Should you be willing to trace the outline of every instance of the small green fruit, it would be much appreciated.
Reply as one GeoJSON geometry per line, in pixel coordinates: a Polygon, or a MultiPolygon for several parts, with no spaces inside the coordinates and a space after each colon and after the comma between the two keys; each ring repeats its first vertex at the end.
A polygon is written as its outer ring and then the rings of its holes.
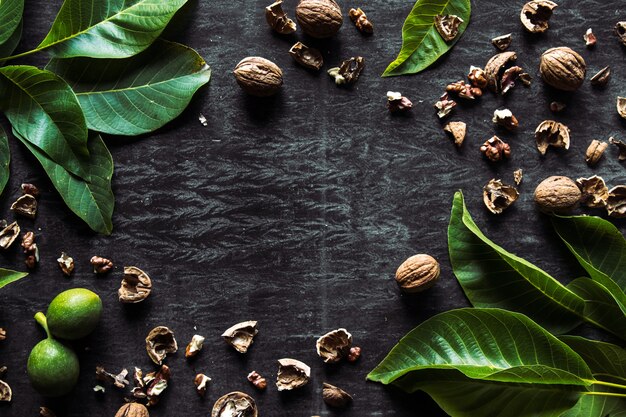
{"type": "Polygon", "coordinates": [[[46,315],[49,329],[51,334],[56,337],[64,339],[73,340],[79,339],[85,337],[93,331],[97,325],[102,311],[102,303],[100,297],[95,293],[87,289],[81,288],[74,288],[63,292],[59,294],[53,299],[48,308],[46,315]]]}

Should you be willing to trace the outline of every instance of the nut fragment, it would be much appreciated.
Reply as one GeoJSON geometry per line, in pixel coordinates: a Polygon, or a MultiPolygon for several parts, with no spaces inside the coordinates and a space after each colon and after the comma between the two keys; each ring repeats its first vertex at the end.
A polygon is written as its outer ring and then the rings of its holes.
{"type": "Polygon", "coordinates": [[[266,7],[265,12],[266,20],[270,27],[275,31],[280,34],[290,34],[296,32],[296,25],[294,21],[287,17],[285,13],[282,9],[282,0],[278,0],[269,6],[266,7]]]}
{"type": "Polygon", "coordinates": [[[170,368],[163,364],[157,372],[151,372],[144,377],[144,382],[147,386],[145,393],[148,400],[146,406],[154,406],[159,400],[160,396],[168,386],[168,382],[171,375],[170,368]]]}
{"type": "Polygon", "coordinates": [[[29,194],[37,198],[39,197],[40,193],[39,189],[34,184],[28,183],[24,183],[22,184],[21,185],[21,189],[23,194],[29,194]]]}
{"type": "Polygon", "coordinates": [[[480,150],[485,156],[489,160],[493,162],[497,162],[501,160],[510,156],[511,152],[510,146],[506,143],[496,136],[489,139],[481,146],[480,150]]]}
{"type": "Polygon", "coordinates": [[[3,228],[0,232],[0,247],[3,249],[8,249],[14,241],[15,241],[21,230],[17,222],[13,222],[3,228]]]}
{"type": "Polygon", "coordinates": [[[494,113],[492,120],[496,125],[504,127],[506,130],[513,131],[517,129],[519,125],[519,122],[509,109],[504,109],[498,110],[497,108],[494,113]]]}
{"type": "Polygon", "coordinates": [[[339,408],[344,408],[354,399],[347,392],[337,387],[330,384],[324,382],[322,394],[324,402],[328,405],[332,407],[339,408]]]}
{"type": "Polygon", "coordinates": [[[458,121],[450,122],[444,126],[444,130],[450,134],[454,140],[455,146],[459,147],[463,144],[466,134],[466,123],[458,121]]]}
{"type": "Polygon", "coordinates": [[[619,114],[622,118],[626,119],[626,97],[617,97],[617,110],[619,114]]]}
{"type": "Polygon", "coordinates": [[[440,119],[445,117],[451,113],[452,109],[458,104],[452,99],[450,99],[447,92],[440,97],[439,101],[436,102],[434,106],[437,110],[437,114],[440,119]]]}
{"type": "Polygon", "coordinates": [[[482,97],[482,91],[480,88],[474,87],[470,84],[466,84],[463,80],[456,82],[452,83],[446,86],[446,92],[451,93],[457,93],[460,98],[466,99],[473,100],[477,97],[482,97]]]}
{"type": "Polygon", "coordinates": [[[592,208],[602,208],[606,206],[609,193],[609,191],[602,177],[595,175],[588,178],[578,178],[576,181],[582,193],[582,196],[580,201],[582,204],[592,208]]]}
{"type": "Polygon", "coordinates": [[[412,102],[406,97],[402,96],[402,93],[389,91],[387,93],[387,107],[391,113],[402,113],[406,112],[412,108],[412,102]]]}
{"type": "Polygon", "coordinates": [[[626,185],[618,185],[609,190],[607,202],[607,211],[609,216],[618,218],[622,218],[626,217],[626,185]]]}
{"type": "Polygon", "coordinates": [[[507,68],[510,67],[517,57],[515,52],[511,51],[508,51],[497,54],[490,59],[485,66],[484,72],[487,79],[487,88],[495,93],[502,93],[502,77],[507,68]]]}
{"type": "Polygon", "coordinates": [[[450,42],[456,38],[459,32],[459,27],[464,21],[459,17],[455,15],[435,15],[434,18],[434,25],[436,29],[441,36],[446,42],[450,42]]]}
{"type": "Polygon", "coordinates": [[[520,19],[524,27],[531,33],[543,33],[549,28],[549,19],[551,18],[553,11],[558,5],[552,1],[544,0],[534,0],[525,4],[521,10],[520,19]]]}
{"type": "Polygon", "coordinates": [[[551,147],[569,149],[570,143],[570,129],[563,124],[552,120],[546,120],[539,124],[535,131],[536,147],[542,155],[546,154],[548,147],[551,147]]]}
{"type": "Polygon", "coordinates": [[[352,336],[345,328],[341,328],[329,332],[319,338],[316,343],[317,354],[322,358],[325,363],[336,363],[348,355],[352,344],[352,336]]]}
{"type": "Polygon", "coordinates": [[[611,75],[611,71],[609,66],[606,66],[593,76],[590,80],[591,85],[595,87],[602,87],[606,86],[609,80],[611,75]]]}
{"type": "Polygon", "coordinates": [[[299,388],[307,384],[310,379],[310,367],[304,363],[294,359],[285,358],[277,360],[279,365],[276,384],[279,391],[291,390],[299,388]]]}
{"type": "Polygon", "coordinates": [[[360,358],[361,354],[361,348],[357,346],[352,346],[354,347],[351,347],[348,355],[346,359],[347,359],[348,362],[355,362],[360,358]]]}
{"type": "Polygon", "coordinates": [[[122,371],[116,375],[108,372],[101,366],[96,366],[96,378],[100,381],[113,383],[117,388],[124,389],[130,382],[125,378],[128,374],[128,369],[122,369],[122,371]]]}
{"type": "Polygon", "coordinates": [[[439,278],[440,272],[440,266],[436,259],[429,255],[425,254],[416,254],[405,260],[398,268],[395,275],[396,281],[402,291],[406,293],[417,293],[425,290],[433,286],[439,278]]]}
{"type": "Polygon", "coordinates": [[[175,339],[174,334],[170,329],[164,326],[158,326],[151,330],[145,340],[146,344],[146,348],[148,355],[155,364],[162,365],[163,360],[165,359],[168,353],[175,353],[178,349],[177,343],[175,339]]]}
{"type": "Polygon", "coordinates": [[[37,200],[33,195],[25,194],[21,196],[11,205],[10,209],[14,211],[17,214],[33,219],[36,217],[37,209],[37,200]]]}
{"type": "Polygon", "coordinates": [[[132,403],[127,403],[122,406],[115,415],[115,417],[149,417],[149,413],[147,408],[143,405],[135,402],[130,402],[132,403]]]}
{"type": "Polygon", "coordinates": [[[150,277],[142,270],[134,266],[124,266],[124,276],[121,283],[121,286],[118,291],[119,301],[123,303],[137,303],[143,301],[151,294],[152,284],[150,277]]]}
{"type": "Polygon", "coordinates": [[[37,245],[35,242],[35,234],[31,231],[23,235],[21,244],[23,251],[26,256],[25,262],[26,266],[30,269],[34,269],[39,261],[39,253],[37,245]]]}
{"type": "Polygon", "coordinates": [[[608,146],[608,143],[593,139],[587,149],[585,156],[585,161],[591,166],[595,166],[602,156],[604,152],[608,146]]]}
{"type": "Polygon", "coordinates": [[[565,103],[561,102],[554,101],[550,103],[550,110],[553,112],[557,113],[562,111],[567,107],[565,103]]]}
{"type": "Polygon", "coordinates": [[[43,406],[41,406],[40,409],[40,417],[56,417],[56,415],[52,410],[47,407],[43,406]]]}
{"type": "Polygon", "coordinates": [[[306,68],[312,69],[318,71],[323,65],[323,57],[320,51],[314,48],[310,48],[301,42],[298,42],[290,48],[289,53],[295,61],[306,68]]]}
{"type": "Polygon", "coordinates": [[[592,28],[588,28],[584,35],[583,36],[583,40],[585,41],[585,45],[588,47],[592,47],[593,46],[597,43],[597,39],[596,37],[593,33],[592,28]]]}
{"type": "Polygon", "coordinates": [[[205,339],[203,336],[199,335],[195,334],[197,335],[193,335],[191,340],[189,344],[187,345],[185,353],[185,357],[188,358],[196,356],[200,350],[202,350],[205,339]]]}
{"type": "Polygon", "coordinates": [[[524,71],[521,67],[517,66],[512,66],[504,71],[500,80],[501,92],[502,95],[506,94],[507,92],[515,86],[515,82],[519,79],[523,81],[525,85],[529,86],[531,82],[529,74],[522,72],[524,71]]]}
{"type": "Polygon", "coordinates": [[[7,334],[6,330],[2,328],[0,328],[0,341],[5,340],[6,340],[7,334]]]}
{"type": "Polygon", "coordinates": [[[227,329],[222,335],[225,341],[232,346],[236,350],[241,353],[246,353],[258,331],[257,326],[257,321],[245,321],[236,324],[227,329]]]}
{"type": "Polygon", "coordinates": [[[575,91],[583,84],[586,73],[586,64],[582,56],[570,48],[566,47],[557,47],[546,50],[541,56],[540,67],[541,78],[549,85],[557,89],[565,91],[575,91]]]}
{"type": "Polygon", "coordinates": [[[363,33],[369,34],[373,33],[373,26],[362,9],[359,8],[355,9],[353,8],[349,10],[349,16],[352,21],[355,25],[358,30],[363,33]]]}
{"type": "Polygon", "coordinates": [[[569,178],[564,176],[551,176],[544,180],[535,188],[534,199],[536,203],[542,211],[551,212],[566,212],[574,208],[579,202],[582,196],[581,192],[575,182],[569,178]]]}
{"type": "Polygon", "coordinates": [[[258,417],[258,410],[253,398],[242,392],[235,391],[227,394],[219,398],[214,405],[211,412],[211,417],[258,417]]]}
{"type": "Polygon", "coordinates": [[[626,21],[621,21],[616,24],[614,29],[617,36],[621,43],[625,46],[626,46],[626,21]]]}
{"type": "Polygon", "coordinates": [[[195,376],[194,381],[194,383],[196,387],[196,390],[201,397],[204,397],[208,388],[208,384],[211,380],[211,378],[204,374],[200,373],[199,373],[195,376]]]}
{"type": "Polygon", "coordinates": [[[505,51],[511,45],[512,39],[512,34],[510,33],[508,34],[502,35],[492,39],[492,43],[495,47],[501,51],[505,51]]]}
{"type": "Polygon", "coordinates": [[[253,371],[249,373],[247,377],[248,381],[252,383],[257,389],[261,390],[265,390],[267,387],[267,380],[263,377],[257,372],[253,371]]]}
{"type": "Polygon", "coordinates": [[[351,84],[355,83],[358,79],[365,66],[364,58],[360,56],[352,57],[349,59],[342,62],[339,68],[339,73],[345,80],[346,84],[351,84]]]}
{"type": "Polygon", "coordinates": [[[109,272],[113,267],[113,262],[108,259],[98,256],[94,256],[89,260],[93,268],[94,273],[99,274],[103,274],[109,272]]]}
{"type": "Polygon", "coordinates": [[[623,142],[614,138],[615,137],[610,137],[609,139],[609,143],[617,146],[619,150],[618,161],[622,161],[626,160],[626,143],[623,142]]]}
{"type": "Polygon", "coordinates": [[[498,179],[492,179],[483,187],[483,202],[489,211],[494,214],[500,214],[512,204],[516,201],[519,196],[519,194],[515,187],[503,183],[498,179]]]}
{"type": "Polygon", "coordinates": [[[518,75],[517,79],[522,82],[522,84],[526,87],[527,87],[531,86],[532,82],[532,77],[527,72],[523,72],[518,75]]]}
{"type": "Polygon", "coordinates": [[[1,380],[0,381],[0,401],[5,402],[10,402],[12,398],[12,391],[9,385],[5,382],[1,380]]]}
{"type": "Polygon", "coordinates": [[[240,87],[248,94],[259,97],[266,97],[276,94],[280,89],[283,83],[283,74],[281,69],[271,61],[261,57],[247,57],[240,61],[235,68],[233,73],[240,87]]]}
{"type": "Polygon", "coordinates": [[[471,66],[468,75],[468,79],[473,87],[476,87],[482,89],[487,86],[487,80],[486,75],[483,69],[475,66],[471,66]]]}
{"type": "Polygon", "coordinates": [[[60,256],[57,260],[58,264],[64,275],[68,276],[69,277],[72,273],[74,269],[74,262],[73,258],[69,256],[66,252],[62,252],[60,256]]]}
{"type": "Polygon", "coordinates": [[[516,170],[513,172],[514,182],[517,184],[515,185],[520,185],[523,179],[523,172],[521,168],[516,170]]]}
{"type": "Polygon", "coordinates": [[[308,35],[315,38],[327,38],[336,34],[339,30],[343,22],[342,12],[339,5],[333,0],[301,0],[296,9],[296,18],[302,29],[308,35]]]}

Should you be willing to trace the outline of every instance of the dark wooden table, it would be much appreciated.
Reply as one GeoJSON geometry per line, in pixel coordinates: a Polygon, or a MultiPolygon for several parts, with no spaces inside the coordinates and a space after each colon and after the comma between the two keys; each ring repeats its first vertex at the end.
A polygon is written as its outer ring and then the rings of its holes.
{"type": "MultiPolygon", "coordinates": [[[[379,0],[368,2],[340,1],[345,15],[350,7],[362,6],[375,25],[375,35],[364,38],[347,19],[336,38],[317,42],[300,34],[285,37],[272,33],[265,21],[263,8],[271,1],[190,1],[167,32],[167,37],[194,46],[213,68],[210,86],[201,90],[183,115],[159,131],[141,138],[106,138],[116,165],[113,186],[117,201],[112,236],[96,236],[66,208],[38,164],[16,140],[11,140],[12,177],[0,200],[0,215],[13,219],[9,207],[23,182],[33,182],[43,188],[39,214],[34,222],[21,220],[22,228],[36,231],[42,263],[31,276],[0,291],[0,326],[8,329],[8,339],[0,344],[0,364],[10,368],[5,378],[14,390],[14,401],[0,407],[0,415],[10,417],[36,416],[40,405],[50,405],[60,416],[113,416],[126,395],[110,386],[103,396],[92,391],[96,364],[115,372],[125,367],[153,368],[144,348],[144,338],[153,326],[169,325],[183,349],[195,332],[206,337],[205,348],[195,360],[186,362],[182,351],[168,358],[173,381],[152,416],[206,416],[217,397],[240,389],[255,396],[262,416],[441,416],[438,406],[424,394],[409,395],[365,381],[365,377],[402,335],[433,314],[468,304],[452,273],[447,254],[446,232],[453,192],[462,188],[476,223],[495,241],[566,281],[583,273],[557,241],[545,217],[536,211],[531,197],[536,184],[548,175],[588,176],[598,173],[611,185],[625,183],[624,168],[612,146],[596,168],[588,168],[583,158],[591,139],[626,138],[626,122],[615,113],[615,96],[624,94],[626,51],[611,32],[616,21],[626,19],[619,1],[561,1],[546,35],[532,36],[524,33],[518,17],[523,2],[474,0],[470,27],[453,51],[420,75],[382,79],[380,74],[401,48],[401,24],[413,5],[411,1],[379,0]],[[93,335],[76,344],[83,370],[75,392],[63,400],[47,401],[30,388],[25,369],[27,355],[43,334],[32,318],[60,291],[73,287],[88,287],[103,298],[105,315],[93,335]],[[463,79],[470,65],[482,66],[496,52],[489,39],[512,31],[519,63],[535,77],[531,89],[517,87],[504,98],[489,94],[474,103],[459,105],[451,119],[468,122],[468,138],[460,151],[446,137],[432,107],[447,83],[463,79]],[[589,75],[609,64],[614,76],[605,90],[592,89],[587,81],[579,91],[565,96],[545,87],[538,75],[539,56],[546,48],[570,45],[586,58],[589,75]],[[354,88],[337,88],[323,71],[316,75],[297,66],[286,52],[297,39],[322,50],[328,66],[355,55],[364,55],[367,67],[354,88]],[[245,96],[230,73],[240,59],[255,54],[275,61],[284,71],[284,86],[278,96],[264,101],[245,96]],[[442,276],[436,288],[416,297],[401,296],[393,279],[395,269],[408,255],[430,253],[441,262],[442,276]],[[326,367],[315,353],[315,338],[340,326],[350,330],[364,354],[358,363],[326,367]],[[511,183],[514,169],[525,171],[519,201],[500,217],[489,214],[482,204],[482,187],[493,177],[511,183]],[[124,265],[135,265],[150,273],[155,290],[146,302],[133,306],[119,304],[117,293],[124,265]],[[533,130],[543,119],[556,118],[571,127],[572,145],[568,152],[551,151],[542,158],[534,147],[533,130]],[[296,357],[313,367],[309,386],[293,393],[278,393],[274,385],[277,358],[296,357]],[[240,355],[220,340],[221,331],[242,320],[258,320],[260,332],[248,354],[240,355]],[[477,148],[496,132],[512,145],[512,158],[500,165],[489,165],[477,148]],[[344,412],[331,412],[321,400],[321,384],[326,380],[354,394],[354,404],[344,412]],[[509,107],[521,122],[519,132],[510,135],[493,129],[491,118],[495,108],[509,107]],[[414,109],[407,117],[390,115],[385,106],[387,90],[400,91],[414,102],[414,109]],[[88,259],[95,254],[112,258],[117,268],[102,278],[92,274],[88,259]],[[64,278],[54,260],[65,250],[76,260],[76,272],[72,278],[64,278]],[[192,381],[198,371],[213,378],[206,399],[197,398],[192,381]],[[257,393],[245,378],[254,369],[272,381],[266,393],[257,393]],[[590,26],[599,38],[596,48],[587,50],[581,37],[590,26]],[[554,98],[567,102],[567,110],[555,117],[547,107],[554,98]],[[207,128],[198,123],[199,112],[207,116],[207,128]]],[[[62,1],[27,0],[24,35],[20,52],[36,46],[47,31],[62,1]]],[[[25,269],[18,244],[0,255],[3,267],[25,269]]],[[[45,65],[46,53],[19,62],[45,65]]],[[[285,9],[293,18],[296,0],[285,0],[285,9]]]]}

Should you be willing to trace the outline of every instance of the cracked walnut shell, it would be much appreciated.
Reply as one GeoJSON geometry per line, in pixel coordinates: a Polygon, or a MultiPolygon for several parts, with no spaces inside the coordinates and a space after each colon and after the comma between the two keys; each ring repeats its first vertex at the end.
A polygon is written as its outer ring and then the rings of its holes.
{"type": "Polygon", "coordinates": [[[552,120],[545,120],[536,128],[535,133],[536,147],[542,155],[545,155],[549,147],[569,149],[570,143],[570,129],[563,124],[552,120]]]}
{"type": "Polygon", "coordinates": [[[235,391],[227,394],[219,398],[214,405],[211,412],[211,417],[258,417],[258,410],[254,399],[250,396],[242,392],[235,391]]]}
{"type": "Polygon", "coordinates": [[[352,336],[345,328],[339,328],[339,329],[329,332],[319,338],[316,343],[316,348],[318,355],[322,358],[325,363],[336,363],[348,355],[352,344],[352,336]]]}
{"type": "Polygon", "coordinates": [[[484,71],[487,82],[487,88],[494,93],[500,93],[504,94],[503,87],[503,80],[505,72],[516,67],[512,67],[513,62],[517,59],[516,53],[512,51],[507,51],[495,55],[486,63],[484,71]]]}
{"type": "Polygon", "coordinates": [[[306,34],[314,38],[327,38],[336,34],[339,30],[343,22],[342,12],[339,5],[333,0],[301,0],[296,8],[296,18],[302,29],[306,34]]]}
{"type": "Polygon", "coordinates": [[[247,93],[253,96],[262,97],[267,97],[276,94],[280,89],[283,83],[283,74],[281,69],[270,60],[260,57],[247,57],[240,61],[235,68],[233,73],[240,87],[247,93]]]}
{"type": "Polygon", "coordinates": [[[332,407],[339,408],[344,408],[353,400],[352,396],[345,391],[333,385],[324,382],[322,394],[324,402],[328,405],[332,407]]]}
{"type": "Polygon", "coordinates": [[[142,270],[134,266],[126,266],[124,269],[124,276],[119,289],[118,292],[119,301],[123,303],[138,303],[146,299],[151,294],[152,284],[150,277],[142,270]]]}
{"type": "Polygon", "coordinates": [[[286,358],[278,360],[279,367],[278,371],[276,384],[278,391],[287,391],[302,387],[308,383],[310,379],[310,374],[311,370],[309,366],[302,362],[294,359],[286,358]]]}
{"type": "Polygon", "coordinates": [[[164,326],[158,326],[151,330],[145,340],[146,344],[146,349],[149,356],[155,364],[162,365],[163,360],[165,359],[168,353],[175,353],[178,349],[177,343],[175,339],[174,334],[170,329],[164,326]]]}
{"type": "Polygon", "coordinates": [[[577,206],[582,196],[582,194],[576,183],[568,177],[562,176],[551,176],[544,180],[535,188],[534,199],[536,203],[542,211],[559,213],[566,212],[577,206]]]}
{"type": "Polygon", "coordinates": [[[570,48],[566,47],[557,47],[549,49],[542,54],[540,64],[540,73],[543,80],[551,86],[557,89],[565,91],[575,91],[583,84],[586,73],[586,64],[582,56],[570,48]]]}
{"type": "Polygon", "coordinates": [[[286,16],[285,12],[282,9],[282,0],[278,0],[266,8],[265,14],[267,22],[271,28],[275,31],[280,34],[290,34],[296,32],[296,26],[295,22],[286,16]]]}
{"type": "Polygon", "coordinates": [[[252,343],[254,338],[258,332],[257,325],[257,321],[244,321],[236,324],[227,329],[222,335],[225,341],[232,346],[236,350],[241,353],[246,353],[252,343]]]}
{"type": "Polygon", "coordinates": [[[609,216],[619,218],[626,218],[626,185],[618,185],[609,190],[607,202],[607,211],[609,216]]]}
{"type": "Polygon", "coordinates": [[[532,33],[543,33],[549,28],[549,20],[553,13],[553,11],[558,5],[552,1],[546,0],[533,0],[525,4],[522,9],[520,15],[520,19],[525,29],[532,33]]]}
{"type": "Polygon", "coordinates": [[[483,187],[483,202],[489,211],[494,214],[500,214],[512,204],[516,201],[519,196],[517,189],[515,187],[502,183],[501,180],[492,179],[483,187]]]}
{"type": "Polygon", "coordinates": [[[418,254],[410,257],[403,262],[396,271],[395,279],[401,290],[406,293],[417,293],[425,290],[433,286],[440,276],[440,266],[436,259],[429,255],[425,254],[418,254]]]}
{"type": "Polygon", "coordinates": [[[581,203],[591,208],[602,208],[606,207],[609,194],[609,191],[602,177],[595,175],[588,178],[578,178],[576,182],[581,190],[582,194],[581,203]]]}

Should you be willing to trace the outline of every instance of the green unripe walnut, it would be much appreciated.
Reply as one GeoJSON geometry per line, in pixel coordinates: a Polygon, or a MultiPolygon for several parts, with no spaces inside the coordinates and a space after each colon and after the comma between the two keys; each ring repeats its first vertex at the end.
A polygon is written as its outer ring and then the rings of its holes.
{"type": "Polygon", "coordinates": [[[100,297],[92,291],[82,288],[74,288],[63,292],[57,295],[52,301],[49,306],[46,314],[48,326],[51,334],[55,337],[70,340],[76,340],[84,337],[91,333],[97,325],[101,315],[102,309],[102,303],[100,297]]]}

